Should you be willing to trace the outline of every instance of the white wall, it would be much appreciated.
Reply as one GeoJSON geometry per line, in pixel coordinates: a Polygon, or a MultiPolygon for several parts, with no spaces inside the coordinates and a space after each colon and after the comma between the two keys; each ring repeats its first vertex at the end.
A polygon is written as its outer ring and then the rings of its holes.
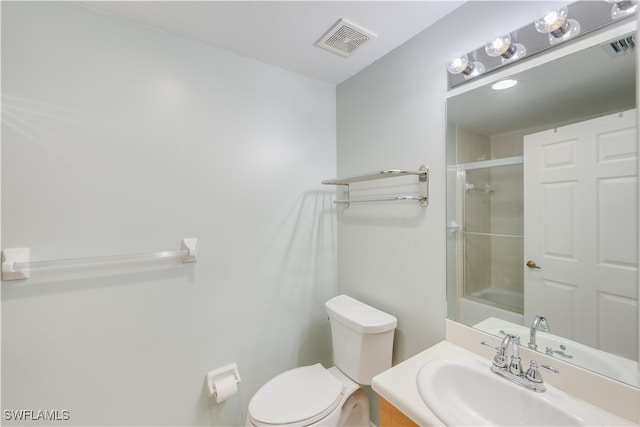
{"type": "Polygon", "coordinates": [[[473,1],[465,4],[437,23],[339,86],[337,91],[338,135],[338,175],[346,176],[365,171],[394,168],[415,169],[423,162],[431,169],[430,206],[423,210],[400,203],[394,207],[375,205],[360,206],[357,213],[351,208],[338,218],[339,280],[340,291],[353,294],[399,317],[398,336],[395,349],[395,361],[401,361],[444,338],[445,302],[445,198],[446,62],[458,52],[467,52],[483,45],[487,39],[498,33],[511,31],[533,21],[544,3],[535,1],[493,2],[473,1]]]}
{"type": "Polygon", "coordinates": [[[509,32],[533,21],[544,3],[523,1],[495,2],[472,1],[465,4],[423,32],[350,79],[338,86],[337,96],[338,132],[338,176],[348,176],[369,171],[394,168],[415,169],[425,162],[431,169],[430,204],[425,209],[402,202],[392,206],[371,204],[352,207],[338,216],[338,274],[339,290],[395,315],[398,319],[393,361],[399,362],[443,339],[446,314],[445,274],[446,270],[445,166],[446,98],[446,64],[455,54],[476,49],[497,33],[509,32]]]}
{"type": "Polygon", "coordinates": [[[67,3],[2,2],[2,248],[29,247],[34,260],[179,249],[182,237],[198,237],[199,260],[195,265],[151,264],[34,272],[29,281],[2,283],[2,409],[69,410],[72,425],[242,425],[250,396],[269,378],[288,368],[309,363],[331,363],[328,324],[322,303],[337,293],[334,189],[318,183],[336,175],[335,87],[206,46],[67,3]],[[238,395],[219,405],[206,397],[204,379],[206,371],[237,361],[242,379],[238,395]]]}

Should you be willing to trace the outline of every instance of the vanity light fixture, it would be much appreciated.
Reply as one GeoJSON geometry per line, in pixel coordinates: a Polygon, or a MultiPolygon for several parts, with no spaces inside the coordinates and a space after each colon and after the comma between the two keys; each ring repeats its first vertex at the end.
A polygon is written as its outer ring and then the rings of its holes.
{"type": "Polygon", "coordinates": [[[568,18],[568,10],[566,6],[556,8],[549,8],[545,9],[541,16],[536,19],[534,23],[536,30],[541,33],[549,33],[549,43],[553,45],[567,40],[574,37],[580,33],[580,25],[578,21],[568,18]]]}
{"type": "Polygon", "coordinates": [[[499,91],[499,90],[503,90],[511,88],[517,85],[518,81],[514,79],[505,79],[499,81],[495,83],[491,86],[491,89],[499,91]]]}
{"type": "Polygon", "coordinates": [[[611,17],[615,20],[630,15],[634,13],[638,10],[638,3],[634,1],[628,0],[604,0],[607,2],[613,4],[611,12],[611,17]]]}
{"type": "Polygon", "coordinates": [[[448,63],[447,66],[448,71],[452,74],[462,74],[466,80],[477,76],[485,72],[485,68],[482,63],[475,61],[470,61],[467,55],[463,54],[455,58],[448,63]]]}
{"type": "Polygon", "coordinates": [[[486,43],[485,48],[485,52],[492,57],[501,57],[502,63],[508,63],[520,59],[526,55],[526,50],[523,44],[513,43],[510,34],[506,34],[497,37],[494,39],[486,43]]]}
{"type": "MultiPolygon", "coordinates": [[[[499,69],[541,53],[549,49],[553,49],[570,39],[579,38],[610,25],[614,25],[637,18],[640,0],[562,0],[562,3],[542,9],[536,20],[522,27],[502,33],[475,49],[458,56],[447,64],[447,88],[452,89],[479,75],[485,76],[499,69]]],[[[626,49],[625,41],[619,44],[622,49],[626,49]]],[[[635,40],[630,40],[630,48],[635,44],[635,40]]],[[[611,46],[615,49],[619,46],[611,46]]]]}

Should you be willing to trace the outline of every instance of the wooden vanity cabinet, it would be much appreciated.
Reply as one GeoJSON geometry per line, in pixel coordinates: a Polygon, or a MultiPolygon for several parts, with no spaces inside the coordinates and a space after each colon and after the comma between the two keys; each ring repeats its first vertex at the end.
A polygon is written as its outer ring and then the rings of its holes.
{"type": "Polygon", "coordinates": [[[418,427],[418,425],[410,419],[399,410],[383,398],[379,398],[380,410],[380,427],[418,427]]]}

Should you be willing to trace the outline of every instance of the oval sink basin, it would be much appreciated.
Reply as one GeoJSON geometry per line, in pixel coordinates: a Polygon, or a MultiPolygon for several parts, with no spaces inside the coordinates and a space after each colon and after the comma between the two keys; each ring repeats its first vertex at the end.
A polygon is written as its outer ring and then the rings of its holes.
{"type": "Polygon", "coordinates": [[[431,360],[423,365],[417,374],[417,386],[421,397],[434,414],[448,426],[483,426],[592,426],[601,425],[597,419],[590,414],[586,408],[569,395],[547,384],[547,391],[543,393],[534,392],[497,375],[490,371],[491,361],[467,357],[452,357],[431,360]]]}

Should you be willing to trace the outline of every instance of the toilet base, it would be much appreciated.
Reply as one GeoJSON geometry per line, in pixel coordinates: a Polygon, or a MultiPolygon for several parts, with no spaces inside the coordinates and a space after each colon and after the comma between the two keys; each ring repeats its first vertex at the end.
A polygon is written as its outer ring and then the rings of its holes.
{"type": "Polygon", "coordinates": [[[362,389],[358,389],[349,397],[343,405],[339,421],[336,426],[339,426],[370,427],[369,406],[368,398],[366,394],[362,389]]]}

